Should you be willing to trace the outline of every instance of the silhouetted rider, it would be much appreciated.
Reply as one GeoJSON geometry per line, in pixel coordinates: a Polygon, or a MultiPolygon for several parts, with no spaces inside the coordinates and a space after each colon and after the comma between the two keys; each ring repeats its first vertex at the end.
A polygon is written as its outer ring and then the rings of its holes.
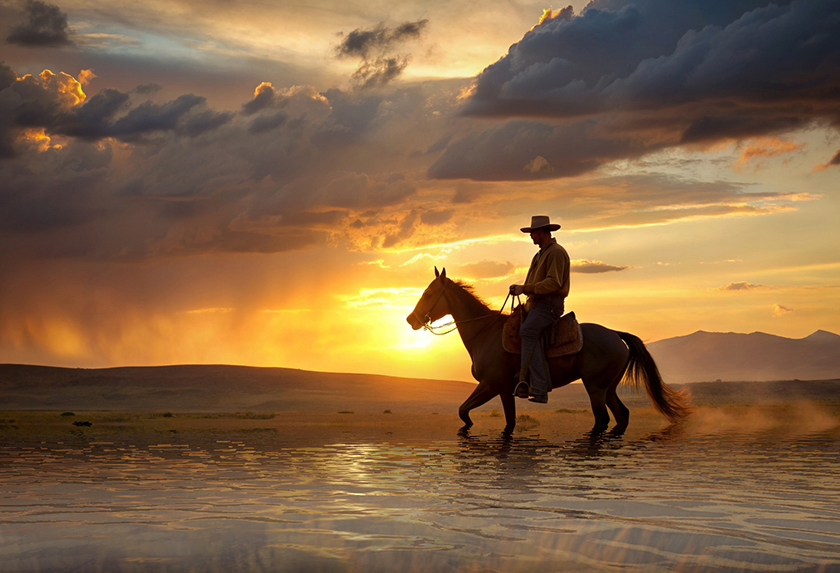
{"type": "Polygon", "coordinates": [[[526,310],[527,315],[520,329],[520,335],[522,342],[521,366],[518,383],[514,391],[515,396],[526,398],[533,402],[545,403],[549,400],[547,395],[550,390],[550,377],[540,341],[541,333],[564,313],[564,302],[569,293],[570,285],[570,259],[565,249],[551,236],[551,232],[560,229],[560,225],[551,223],[549,217],[545,215],[531,217],[531,225],[520,229],[524,233],[530,233],[531,240],[541,248],[532,260],[524,285],[511,285],[510,290],[513,295],[527,294],[526,310]],[[526,377],[530,369],[531,383],[529,387],[526,377]]]}

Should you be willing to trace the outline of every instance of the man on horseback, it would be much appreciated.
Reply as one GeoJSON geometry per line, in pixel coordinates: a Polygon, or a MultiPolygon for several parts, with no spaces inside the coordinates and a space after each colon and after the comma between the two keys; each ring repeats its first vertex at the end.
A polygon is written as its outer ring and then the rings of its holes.
{"type": "Polygon", "coordinates": [[[560,225],[551,223],[547,215],[532,216],[530,227],[521,228],[522,233],[530,233],[531,240],[541,248],[532,261],[524,285],[511,285],[510,292],[514,295],[527,294],[526,310],[527,316],[519,329],[522,342],[519,381],[513,393],[518,397],[527,398],[532,402],[547,403],[548,399],[547,395],[551,388],[550,376],[540,340],[543,331],[563,315],[565,298],[568,296],[570,288],[570,259],[565,249],[551,236],[551,232],[560,229],[560,225]],[[527,383],[527,375],[530,370],[531,386],[527,383]]]}

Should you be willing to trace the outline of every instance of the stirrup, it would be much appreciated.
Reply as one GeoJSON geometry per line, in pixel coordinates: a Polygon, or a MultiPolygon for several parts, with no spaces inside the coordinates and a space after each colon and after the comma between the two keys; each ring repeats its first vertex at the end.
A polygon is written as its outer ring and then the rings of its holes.
{"type": "Polygon", "coordinates": [[[530,394],[530,388],[528,383],[524,381],[520,381],[515,387],[513,394],[515,397],[524,398],[528,398],[530,394]]]}

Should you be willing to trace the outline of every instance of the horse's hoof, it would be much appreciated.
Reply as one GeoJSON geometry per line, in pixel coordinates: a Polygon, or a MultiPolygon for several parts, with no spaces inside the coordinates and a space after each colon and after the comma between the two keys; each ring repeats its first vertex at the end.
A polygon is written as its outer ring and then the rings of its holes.
{"type": "Polygon", "coordinates": [[[512,435],[513,432],[515,427],[514,425],[509,425],[511,426],[505,426],[505,427],[502,431],[503,436],[508,436],[512,435]]]}
{"type": "Polygon", "coordinates": [[[615,426],[609,433],[613,436],[622,436],[625,432],[628,426],[624,425],[622,426],[615,426]]]}
{"type": "Polygon", "coordinates": [[[469,432],[471,427],[472,427],[472,424],[468,425],[465,425],[461,427],[458,431],[458,435],[464,437],[465,437],[469,436],[469,432]]]}

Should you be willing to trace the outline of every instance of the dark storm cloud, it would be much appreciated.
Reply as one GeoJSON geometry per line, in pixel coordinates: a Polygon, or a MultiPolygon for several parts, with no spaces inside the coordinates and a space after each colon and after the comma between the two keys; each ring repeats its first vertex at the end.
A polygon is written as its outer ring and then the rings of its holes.
{"type": "Polygon", "coordinates": [[[180,125],[176,126],[176,132],[189,137],[196,137],[210,131],[215,130],[228,122],[232,119],[234,114],[227,112],[217,112],[209,109],[189,115],[180,125]]]}
{"type": "MultiPolygon", "coordinates": [[[[15,131],[12,127],[13,120],[10,106],[5,106],[0,103],[0,160],[15,156],[15,131]]],[[[4,94],[10,86],[15,83],[17,77],[14,71],[8,66],[0,62],[0,94],[4,94]]]]}
{"type": "Polygon", "coordinates": [[[553,170],[535,170],[534,177],[560,177],[577,174],[615,159],[633,157],[667,146],[782,133],[819,122],[840,123],[840,4],[831,0],[799,0],[773,5],[767,1],[613,0],[592,2],[580,16],[571,17],[569,12],[542,22],[511,47],[507,55],[480,73],[463,111],[466,115],[502,118],[526,116],[554,122],[547,129],[519,122],[507,127],[492,127],[482,134],[473,134],[451,144],[429,174],[434,177],[523,179],[521,152],[502,169],[497,165],[502,151],[501,133],[517,136],[516,147],[528,147],[532,159],[542,156],[553,170]],[[554,145],[583,136],[576,142],[587,150],[570,161],[557,161],[554,145]],[[588,135],[580,133],[583,117],[593,126],[588,135]],[[464,152],[466,145],[479,144],[473,158],[464,152]],[[615,139],[636,142],[629,146],[615,139]],[[480,177],[486,170],[494,175],[480,177]]]}
{"type": "Polygon", "coordinates": [[[260,133],[272,130],[283,126],[288,119],[288,115],[282,111],[266,116],[259,116],[253,120],[248,130],[252,133],[260,133]]]}
{"type": "Polygon", "coordinates": [[[274,253],[292,250],[298,250],[318,243],[318,235],[310,232],[299,232],[277,235],[262,233],[225,230],[215,239],[205,244],[197,245],[197,252],[263,253],[274,253]]]}
{"type": "Polygon", "coordinates": [[[361,63],[352,76],[355,85],[363,89],[384,86],[398,77],[408,65],[410,58],[407,54],[395,54],[395,49],[406,40],[419,38],[429,21],[424,19],[413,22],[407,22],[392,28],[386,27],[382,22],[372,29],[357,29],[350,32],[336,49],[339,57],[351,57],[361,59],[361,63]]]}
{"type": "Polygon", "coordinates": [[[392,181],[379,179],[363,173],[350,172],[346,173],[333,173],[322,174],[310,173],[296,178],[288,184],[256,194],[249,206],[249,215],[253,218],[283,216],[287,213],[299,213],[313,207],[332,207],[344,209],[364,210],[377,209],[397,205],[416,193],[416,187],[402,180],[392,181]]]}
{"type": "Polygon", "coordinates": [[[190,94],[182,95],[171,101],[161,104],[148,101],[134,104],[131,94],[107,87],[91,97],[84,99],[80,84],[69,75],[44,72],[38,77],[26,76],[10,82],[11,77],[17,78],[13,71],[6,67],[0,69],[0,158],[15,156],[15,141],[24,129],[41,128],[48,135],[61,135],[92,141],[113,137],[125,141],[134,141],[150,135],[172,132],[189,137],[194,137],[216,129],[230,121],[234,114],[205,109],[206,98],[190,94]]]}
{"type": "MultiPolygon", "coordinates": [[[[87,97],[78,81],[64,73],[19,77],[7,67],[0,67],[0,130],[8,157],[0,162],[0,259],[72,257],[85,259],[138,261],[213,252],[282,252],[343,239],[367,248],[387,242],[391,247],[414,236],[423,209],[406,218],[407,204],[417,194],[417,183],[401,172],[395,162],[405,158],[406,133],[418,133],[417,123],[424,125],[425,145],[440,137],[438,130],[429,131],[428,104],[421,88],[413,87],[378,93],[331,90],[322,94],[307,86],[277,90],[264,83],[237,113],[210,110],[203,97],[188,93],[166,101],[146,101],[137,89],[128,92],[107,88],[87,97]],[[368,229],[350,231],[349,223],[361,216],[379,221],[368,229]],[[368,152],[368,143],[379,145],[377,153],[368,152]]],[[[446,221],[452,213],[424,216],[426,224],[446,221]]]]}
{"type": "Polygon", "coordinates": [[[148,84],[138,85],[133,91],[138,94],[143,95],[149,95],[158,92],[163,88],[159,84],[153,83],[148,84]]]}
{"type": "Polygon", "coordinates": [[[443,150],[448,146],[452,139],[452,133],[444,136],[439,139],[434,143],[426,150],[426,154],[433,154],[443,150]]]}
{"type": "Polygon", "coordinates": [[[832,99],[837,80],[840,23],[836,20],[840,10],[833,0],[799,0],[783,6],[758,1],[638,0],[634,2],[612,2],[609,10],[599,9],[599,4],[591,4],[579,17],[551,19],[532,30],[499,61],[481,73],[465,112],[480,115],[526,115],[566,117],[612,109],[647,109],[734,97],[737,103],[811,100],[827,102],[832,99]]]}
{"type": "Polygon", "coordinates": [[[186,94],[163,104],[145,102],[133,107],[128,106],[130,95],[117,90],[106,89],[91,98],[77,109],[57,115],[52,122],[46,121],[42,125],[56,133],[91,140],[113,137],[125,141],[132,141],[150,133],[175,131],[186,136],[195,136],[218,127],[230,120],[231,114],[207,110],[194,114],[189,114],[193,109],[205,103],[205,98],[190,94],[186,94]]]}
{"type": "Polygon", "coordinates": [[[395,79],[402,73],[409,63],[409,58],[406,56],[389,57],[377,58],[373,60],[365,60],[355,72],[352,76],[354,83],[364,89],[369,88],[383,86],[395,79]]]}
{"type": "Polygon", "coordinates": [[[407,22],[393,28],[386,27],[382,22],[373,28],[365,30],[357,29],[350,32],[337,48],[339,56],[355,56],[367,59],[373,55],[387,51],[407,39],[418,38],[429,22],[425,19],[414,22],[407,22]]]}
{"type": "Polygon", "coordinates": [[[69,36],[69,28],[66,14],[62,13],[58,6],[48,4],[39,0],[28,0],[24,8],[25,12],[25,21],[12,28],[6,39],[7,42],[27,47],[46,47],[67,45],[71,44],[69,36]]]}
{"type": "Polygon", "coordinates": [[[829,165],[840,165],[840,150],[838,150],[829,162],[829,165]]]}
{"type": "Polygon", "coordinates": [[[256,87],[254,98],[250,101],[242,105],[242,113],[247,116],[258,112],[272,105],[275,100],[275,90],[270,83],[265,82],[256,87]]]}
{"type": "Polygon", "coordinates": [[[590,171],[612,158],[636,156],[656,149],[658,144],[645,144],[627,139],[614,138],[605,133],[597,122],[588,120],[559,126],[533,121],[515,120],[499,126],[466,136],[450,144],[443,155],[429,168],[429,177],[442,179],[467,178],[475,180],[527,180],[574,176],[590,171]]]}
{"type": "Polygon", "coordinates": [[[360,140],[362,135],[375,129],[381,106],[386,99],[381,95],[369,95],[359,96],[336,89],[330,89],[323,94],[331,104],[330,116],[319,127],[317,133],[312,137],[312,142],[325,149],[336,148],[354,143],[360,140]]]}

